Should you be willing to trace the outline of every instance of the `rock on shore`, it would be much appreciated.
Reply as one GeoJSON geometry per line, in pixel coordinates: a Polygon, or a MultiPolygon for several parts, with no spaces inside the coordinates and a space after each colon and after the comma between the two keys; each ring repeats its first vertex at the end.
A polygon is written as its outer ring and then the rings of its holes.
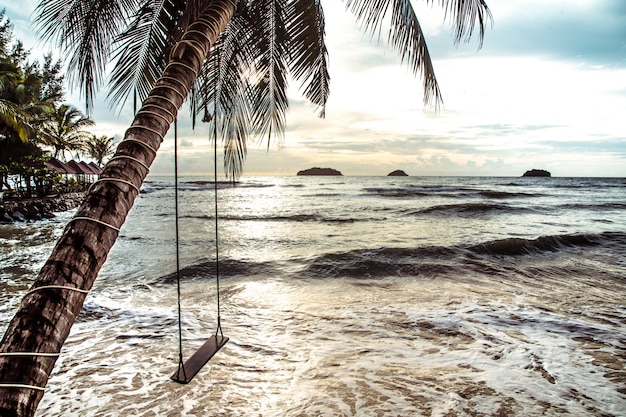
{"type": "Polygon", "coordinates": [[[81,192],[76,193],[70,193],[33,199],[28,199],[4,202],[0,207],[0,223],[21,222],[31,220],[39,220],[54,217],[54,212],[60,212],[69,210],[78,206],[82,201],[85,194],[81,192]]]}

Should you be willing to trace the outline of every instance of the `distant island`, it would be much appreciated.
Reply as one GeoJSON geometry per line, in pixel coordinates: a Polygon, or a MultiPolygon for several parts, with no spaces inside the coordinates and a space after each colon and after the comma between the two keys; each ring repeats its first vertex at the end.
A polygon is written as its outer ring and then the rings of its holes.
{"type": "Polygon", "coordinates": [[[340,176],[344,175],[340,171],[330,168],[324,168],[314,167],[309,169],[298,171],[297,174],[299,176],[340,176]]]}
{"type": "Polygon", "coordinates": [[[408,176],[408,174],[401,170],[396,170],[388,174],[388,176],[408,176]]]}
{"type": "Polygon", "coordinates": [[[548,171],[540,169],[531,169],[533,170],[526,171],[523,175],[523,177],[551,177],[551,173],[548,171]]]}

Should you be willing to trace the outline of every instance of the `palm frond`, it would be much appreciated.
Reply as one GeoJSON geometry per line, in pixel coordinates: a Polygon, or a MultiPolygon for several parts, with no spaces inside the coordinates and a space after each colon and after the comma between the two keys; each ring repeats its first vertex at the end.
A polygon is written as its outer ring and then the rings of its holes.
{"type": "Polygon", "coordinates": [[[287,7],[285,0],[260,0],[253,3],[251,12],[255,21],[261,23],[255,26],[258,53],[256,63],[256,82],[252,83],[253,116],[252,121],[254,131],[262,138],[266,137],[269,147],[272,137],[282,140],[284,135],[284,130],[288,101],[287,94],[289,39],[286,27],[287,7]]]}
{"type": "Polygon", "coordinates": [[[10,130],[13,131],[22,142],[26,143],[30,138],[33,128],[29,121],[30,118],[28,113],[23,111],[19,105],[6,100],[0,99],[0,126],[3,125],[10,130]]]}
{"type": "Polygon", "coordinates": [[[463,40],[469,41],[478,22],[479,38],[480,47],[483,41],[486,27],[488,23],[492,23],[492,15],[487,5],[484,0],[438,0],[445,10],[446,14],[453,22],[453,32],[456,44],[463,40]]]}
{"type": "Polygon", "coordinates": [[[233,179],[241,175],[247,150],[247,142],[252,123],[252,104],[250,97],[252,90],[250,84],[250,75],[254,70],[254,32],[250,23],[250,17],[246,11],[241,11],[234,16],[227,29],[211,52],[210,59],[205,67],[206,71],[202,88],[205,110],[211,108],[213,112],[212,120],[213,128],[217,129],[217,133],[224,141],[224,169],[228,176],[233,179]]]}
{"type": "Polygon", "coordinates": [[[409,0],[394,0],[392,9],[390,41],[391,46],[400,52],[402,62],[407,62],[414,74],[420,74],[423,80],[424,104],[429,105],[433,103],[436,108],[442,101],[442,96],[435,75],[429,51],[420,24],[409,0]]]}
{"type": "Polygon", "coordinates": [[[179,2],[171,0],[146,0],[134,15],[130,24],[114,41],[114,57],[115,65],[112,72],[109,84],[110,88],[108,97],[112,104],[121,108],[132,93],[136,92],[141,102],[145,99],[166,65],[170,33],[175,25],[178,12],[179,2]]]}
{"type": "MultiPolygon", "coordinates": [[[[408,64],[414,74],[419,74],[423,77],[424,85],[424,101],[427,105],[433,102],[437,107],[442,101],[441,95],[434,71],[430,55],[418,20],[414,10],[409,0],[347,0],[346,5],[356,16],[365,29],[373,34],[380,31],[390,9],[391,10],[389,40],[392,47],[399,51],[402,60],[408,64]]],[[[456,42],[462,39],[468,40],[471,36],[477,23],[479,27],[481,43],[483,38],[486,24],[492,18],[484,0],[438,0],[446,12],[446,16],[453,20],[453,30],[456,42]]],[[[426,0],[431,5],[435,0],[426,0]]]]}
{"type": "Polygon", "coordinates": [[[347,0],[346,5],[355,15],[357,19],[363,26],[365,30],[374,34],[381,31],[384,22],[387,17],[389,10],[391,10],[390,28],[389,37],[391,46],[399,52],[402,60],[408,64],[415,75],[420,74],[424,82],[424,104],[429,105],[434,98],[436,107],[441,103],[441,95],[435,75],[430,56],[421,27],[409,0],[347,0]]]}
{"type": "Polygon", "coordinates": [[[124,23],[126,16],[125,12],[136,10],[136,0],[41,0],[36,9],[36,15],[35,22],[38,32],[44,39],[54,41],[59,48],[68,56],[68,80],[71,86],[79,87],[86,102],[87,113],[91,110],[96,91],[102,83],[110,55],[111,45],[124,23]]]}
{"type": "Polygon", "coordinates": [[[291,64],[290,69],[295,79],[302,82],[303,94],[311,103],[319,108],[319,117],[325,117],[325,107],[329,94],[330,77],[328,71],[328,53],[325,43],[325,21],[322,6],[319,0],[295,0],[289,9],[289,15],[287,19],[289,23],[288,28],[290,42],[289,47],[291,64]]]}

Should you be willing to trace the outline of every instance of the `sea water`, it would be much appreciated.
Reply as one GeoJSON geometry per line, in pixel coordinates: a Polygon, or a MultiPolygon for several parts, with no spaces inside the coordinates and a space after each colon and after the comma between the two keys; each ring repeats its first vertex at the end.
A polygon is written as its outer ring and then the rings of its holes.
{"type": "MultiPolygon", "coordinates": [[[[172,178],[150,177],[135,204],[62,351],[38,411],[38,416],[626,416],[626,179],[611,178],[315,177],[247,177],[234,187],[218,183],[219,290],[222,331],[231,339],[189,385],[180,385],[168,379],[177,369],[179,356],[174,189],[172,178]]],[[[183,355],[188,358],[217,328],[214,184],[206,178],[183,178],[179,185],[179,248],[183,355]]],[[[65,212],[48,221],[0,226],[0,325],[7,324],[73,212],[65,212]]]]}

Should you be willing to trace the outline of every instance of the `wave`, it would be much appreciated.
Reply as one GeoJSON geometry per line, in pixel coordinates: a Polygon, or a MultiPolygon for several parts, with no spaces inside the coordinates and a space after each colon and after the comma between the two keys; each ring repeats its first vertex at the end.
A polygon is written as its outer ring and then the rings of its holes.
{"type": "MultiPolygon", "coordinates": [[[[238,260],[224,258],[219,261],[219,276],[225,278],[247,276],[258,276],[274,274],[278,271],[279,264],[275,262],[257,262],[238,260]]],[[[215,260],[204,260],[194,264],[186,266],[180,269],[179,274],[175,271],[160,277],[150,284],[152,285],[165,284],[175,284],[180,276],[180,281],[186,281],[215,279],[217,272],[217,266],[215,260]]]]}
{"type": "MultiPolygon", "coordinates": [[[[367,218],[363,217],[359,218],[350,217],[346,218],[336,217],[330,217],[314,214],[296,214],[292,215],[270,216],[256,216],[234,215],[219,215],[219,221],[244,221],[267,222],[295,222],[302,223],[306,222],[327,223],[351,223],[363,221],[368,222],[378,220],[374,218],[367,218]]],[[[202,219],[207,220],[213,220],[214,216],[201,215],[203,216],[192,215],[182,216],[180,218],[202,219]]]]}
{"type": "Polygon", "coordinates": [[[478,195],[488,198],[496,199],[518,198],[523,197],[537,197],[542,196],[542,194],[532,193],[514,192],[510,192],[487,190],[478,191],[478,195]]]}
{"type": "Polygon", "coordinates": [[[467,249],[478,254],[501,255],[510,255],[508,256],[537,254],[547,252],[556,252],[565,248],[579,247],[598,246],[611,235],[620,235],[615,233],[607,233],[600,235],[579,234],[573,235],[542,236],[532,240],[519,238],[509,238],[496,240],[472,246],[467,249]]]}
{"type": "Polygon", "coordinates": [[[464,216],[473,216],[499,212],[505,212],[509,213],[516,212],[528,212],[534,209],[527,207],[513,206],[505,204],[491,203],[462,203],[460,204],[448,204],[431,206],[410,212],[409,215],[422,215],[426,214],[431,215],[442,215],[447,216],[451,215],[464,216]]]}
{"type": "MultiPolygon", "coordinates": [[[[595,248],[601,252],[608,250],[618,253],[626,253],[626,233],[614,232],[605,232],[597,234],[580,234],[543,236],[533,239],[511,238],[500,239],[472,245],[461,245],[449,247],[439,246],[427,246],[412,248],[385,247],[370,249],[359,249],[342,252],[329,252],[310,258],[296,258],[280,261],[260,262],[226,259],[220,261],[220,276],[228,277],[265,276],[281,276],[293,279],[355,278],[360,279],[399,277],[453,277],[457,279],[467,276],[469,270],[486,275],[500,275],[502,271],[502,262],[515,264],[517,269],[528,260],[529,268],[536,268],[535,257],[550,254],[554,256],[581,256],[580,248],[584,248],[586,253],[595,248]]],[[[215,276],[216,265],[214,261],[203,261],[183,268],[180,275],[182,280],[206,279],[215,276]]],[[[171,284],[176,282],[176,274],[172,273],[157,279],[158,283],[171,284]]],[[[568,262],[563,261],[562,268],[568,268],[568,262]]],[[[602,264],[595,264],[598,269],[595,274],[602,268],[602,264]]]]}
{"type": "Polygon", "coordinates": [[[595,211],[600,210],[626,210],[626,203],[600,203],[596,204],[566,204],[559,206],[559,208],[573,210],[591,210],[595,211]]]}
{"type": "MultiPolygon", "coordinates": [[[[177,186],[179,191],[211,191],[215,188],[216,182],[211,180],[184,180],[179,182],[177,186]]],[[[241,188],[262,188],[275,187],[274,183],[227,181],[217,181],[218,189],[241,188]]],[[[149,194],[157,191],[172,190],[176,187],[172,180],[168,181],[145,181],[141,189],[141,194],[149,194]]]]}
{"type": "Polygon", "coordinates": [[[489,199],[526,198],[532,198],[544,196],[544,194],[539,193],[517,192],[493,190],[469,187],[433,186],[410,186],[399,188],[386,188],[382,187],[374,188],[367,188],[363,189],[369,194],[374,194],[381,197],[396,198],[425,197],[431,197],[464,198],[473,197],[489,199]]]}

